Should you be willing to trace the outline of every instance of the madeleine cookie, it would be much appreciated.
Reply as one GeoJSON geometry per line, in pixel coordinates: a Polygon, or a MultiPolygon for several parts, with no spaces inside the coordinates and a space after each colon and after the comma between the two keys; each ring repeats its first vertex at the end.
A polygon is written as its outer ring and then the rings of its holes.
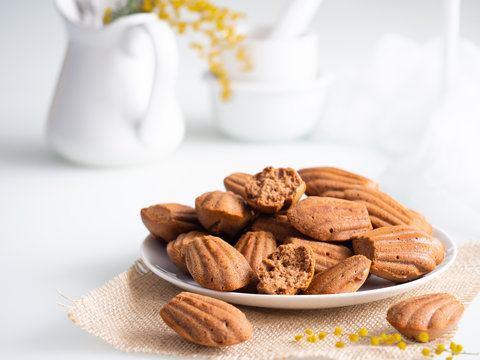
{"type": "Polygon", "coordinates": [[[246,259],[254,271],[257,272],[260,262],[267,256],[275,250],[277,246],[274,236],[270,232],[258,231],[253,232],[248,232],[242,235],[236,244],[235,247],[246,259]]]}
{"type": "Polygon", "coordinates": [[[372,225],[366,208],[364,204],[339,199],[324,197],[317,197],[311,196],[293,205],[287,213],[288,218],[291,224],[300,232],[316,240],[331,241],[338,241],[347,240],[355,236],[358,236],[372,229],[372,225]]]}
{"type": "Polygon", "coordinates": [[[273,214],[290,207],[293,203],[297,202],[304,193],[306,187],[305,183],[294,169],[288,168],[279,168],[267,167],[261,172],[253,176],[245,185],[246,200],[250,206],[263,213],[273,214]]]}
{"type": "Polygon", "coordinates": [[[245,200],[246,196],[245,189],[245,185],[252,177],[252,175],[245,173],[239,172],[231,174],[224,179],[224,185],[227,190],[232,192],[243,197],[245,200]]]}
{"type": "Polygon", "coordinates": [[[336,265],[314,276],[310,285],[304,294],[308,295],[321,294],[331,294],[355,292],[361,287],[368,277],[371,261],[364,256],[360,255],[355,255],[340,262],[336,265]]]}
{"type": "Polygon", "coordinates": [[[223,301],[209,297],[188,292],[181,292],[163,307],[160,311],[160,315],[166,324],[178,334],[183,337],[197,344],[216,347],[227,346],[238,344],[247,341],[253,332],[253,328],[247,319],[244,313],[237,308],[223,301]]]}
{"type": "Polygon", "coordinates": [[[315,263],[314,255],[312,249],[308,246],[288,244],[279,246],[275,251],[262,260],[258,268],[258,275],[259,281],[257,288],[260,293],[282,295],[294,295],[303,290],[307,289],[312,279],[314,273],[315,263]]]}
{"type": "Polygon", "coordinates": [[[242,197],[231,192],[214,191],[205,193],[195,199],[195,203],[196,213],[201,224],[210,232],[217,235],[222,234],[232,237],[244,229],[253,217],[253,212],[246,204],[242,197]]]}
{"type": "Polygon", "coordinates": [[[283,243],[286,244],[303,245],[310,246],[313,251],[315,259],[315,273],[319,273],[327,269],[352,256],[352,251],[348,247],[319,241],[313,241],[299,238],[295,237],[290,237],[283,243]]]}
{"type": "Polygon", "coordinates": [[[175,240],[168,243],[166,249],[169,257],[174,265],[184,272],[189,273],[185,262],[185,251],[186,245],[196,238],[201,236],[208,235],[207,233],[198,231],[191,231],[191,232],[180,234],[175,240]]]}
{"type": "Polygon", "coordinates": [[[407,226],[400,225],[398,226],[384,227],[376,229],[353,239],[353,248],[355,254],[361,254],[372,260],[371,273],[382,278],[396,282],[408,282],[432,271],[443,260],[445,249],[443,243],[424,232],[407,226]]]}
{"type": "Polygon", "coordinates": [[[255,274],[247,261],[243,255],[233,247],[218,237],[208,235],[194,238],[186,247],[185,252],[185,261],[189,272],[197,283],[207,288],[222,291],[230,291],[242,288],[247,285],[255,278],[255,274]]]}
{"type": "Polygon", "coordinates": [[[342,191],[356,185],[363,186],[369,188],[378,189],[378,184],[367,178],[347,171],[332,167],[315,167],[311,168],[300,169],[298,172],[306,184],[306,194],[310,196],[322,196],[327,191],[342,191]]]}
{"type": "Polygon", "coordinates": [[[441,336],[449,330],[455,327],[464,310],[464,305],[453,296],[445,293],[436,293],[412,297],[395,304],[390,307],[387,313],[387,321],[404,336],[420,341],[419,336],[422,332],[428,333],[429,341],[441,336]]]}
{"type": "Polygon", "coordinates": [[[175,203],[167,203],[165,204],[160,204],[141,209],[141,217],[144,224],[153,236],[166,242],[169,242],[175,239],[179,234],[195,230],[201,230],[201,227],[198,221],[196,213],[192,207],[175,203]]]}
{"type": "Polygon", "coordinates": [[[286,214],[284,213],[278,213],[271,216],[265,215],[260,216],[256,218],[250,227],[250,231],[264,231],[271,232],[277,241],[281,243],[285,241],[288,237],[302,237],[303,235],[293,227],[290,223],[286,214]]]}

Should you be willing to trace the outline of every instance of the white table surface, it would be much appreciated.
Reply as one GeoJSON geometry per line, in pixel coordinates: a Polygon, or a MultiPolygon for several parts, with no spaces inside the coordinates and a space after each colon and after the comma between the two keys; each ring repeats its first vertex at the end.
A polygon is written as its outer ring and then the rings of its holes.
{"type": "MultiPolygon", "coordinates": [[[[66,316],[66,311],[54,303],[62,298],[56,293],[56,289],[73,298],[78,298],[127,269],[139,255],[139,247],[146,234],[138,212],[142,207],[161,202],[178,202],[193,205],[194,198],[205,191],[222,188],[222,178],[234,171],[256,172],[267,165],[301,167],[319,165],[334,165],[356,171],[375,179],[390,160],[372,150],[328,144],[319,144],[303,141],[280,145],[263,146],[236,142],[222,137],[211,127],[200,125],[189,131],[184,143],[176,152],[152,164],[132,168],[110,169],[97,169],[78,167],[60,160],[47,149],[40,134],[26,136],[20,131],[0,135],[0,247],[2,278],[2,295],[0,299],[0,359],[71,359],[82,358],[101,359],[118,358],[141,359],[150,357],[144,354],[125,354],[115,350],[109,345],[76,327],[66,316]]],[[[478,297],[466,311],[455,339],[471,352],[480,352],[476,323],[480,318],[480,302],[478,297]]],[[[454,238],[459,243],[465,239],[454,238]]]]}

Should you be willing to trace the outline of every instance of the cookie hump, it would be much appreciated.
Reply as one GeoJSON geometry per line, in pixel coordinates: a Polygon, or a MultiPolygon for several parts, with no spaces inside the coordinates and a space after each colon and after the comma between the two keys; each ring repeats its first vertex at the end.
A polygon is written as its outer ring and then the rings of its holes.
{"type": "Polygon", "coordinates": [[[429,335],[429,339],[432,340],[441,336],[456,325],[463,313],[465,307],[453,296],[446,293],[437,293],[435,294],[430,294],[409,298],[393,305],[389,309],[387,313],[387,321],[402,334],[407,337],[418,340],[420,333],[425,332],[429,335]]]}
{"type": "Polygon", "coordinates": [[[166,250],[169,257],[174,265],[184,272],[188,273],[185,261],[185,249],[188,244],[194,239],[201,236],[208,235],[207,233],[199,231],[192,231],[190,232],[181,234],[174,240],[168,243],[166,250]]]}
{"type": "Polygon", "coordinates": [[[364,256],[360,255],[355,255],[340,262],[336,265],[314,276],[309,288],[303,293],[307,295],[322,294],[329,294],[348,293],[357,291],[367,279],[371,265],[371,261],[364,256]]]}
{"type": "Polygon", "coordinates": [[[291,224],[300,232],[316,240],[331,241],[343,241],[362,234],[372,229],[372,225],[366,208],[364,204],[333,198],[311,196],[293,205],[287,213],[288,218],[291,224]]]}
{"type": "Polygon", "coordinates": [[[201,227],[198,221],[196,213],[192,207],[175,203],[166,203],[150,206],[151,207],[141,209],[141,218],[144,224],[153,236],[158,239],[168,242],[173,241],[179,234],[195,230],[201,230],[201,227]]]}
{"type": "Polygon", "coordinates": [[[249,264],[243,255],[233,247],[218,237],[208,235],[194,238],[186,247],[185,256],[185,261],[189,272],[197,283],[207,288],[220,291],[230,291],[242,288],[250,283],[256,277],[249,264]]]}
{"type": "Polygon", "coordinates": [[[175,297],[160,310],[160,315],[165,323],[179,335],[197,344],[207,346],[220,347],[234,345],[247,341],[250,337],[253,331],[253,327],[246,318],[245,314],[235,307],[223,301],[209,297],[187,292],[182,292],[175,297]]]}
{"type": "Polygon", "coordinates": [[[241,196],[246,200],[245,186],[248,181],[252,179],[252,175],[246,173],[238,172],[230,175],[224,178],[224,185],[227,190],[241,196]]]}
{"type": "Polygon", "coordinates": [[[374,189],[378,189],[378,184],[372,180],[362,176],[340,169],[332,167],[315,167],[311,168],[307,168],[299,170],[298,173],[306,183],[306,194],[310,196],[322,196],[327,191],[342,191],[356,185],[374,189]]]}
{"type": "Polygon", "coordinates": [[[434,270],[437,265],[443,260],[445,248],[443,244],[437,239],[430,236],[429,234],[407,226],[400,225],[397,226],[378,228],[353,239],[352,243],[355,254],[361,254],[372,260],[371,273],[379,277],[396,282],[407,282],[418,278],[434,270]]]}
{"type": "Polygon", "coordinates": [[[254,271],[257,272],[260,262],[267,256],[273,252],[276,248],[276,242],[274,237],[271,232],[258,231],[253,232],[248,232],[242,235],[238,241],[235,245],[235,247],[246,259],[254,271]]]}

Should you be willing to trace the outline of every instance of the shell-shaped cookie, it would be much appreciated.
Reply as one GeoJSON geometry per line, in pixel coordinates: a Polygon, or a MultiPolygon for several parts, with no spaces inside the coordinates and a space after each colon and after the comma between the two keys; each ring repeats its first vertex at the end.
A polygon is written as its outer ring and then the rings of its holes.
{"type": "Polygon", "coordinates": [[[179,234],[196,230],[201,230],[201,227],[198,221],[196,213],[192,207],[175,203],[167,203],[165,204],[160,204],[141,209],[141,217],[144,224],[153,236],[164,241],[169,242],[175,239],[179,234]]]}
{"type": "Polygon", "coordinates": [[[238,344],[247,341],[253,332],[253,328],[247,319],[244,313],[237,308],[221,300],[215,299],[210,297],[187,292],[181,292],[163,307],[160,311],[160,315],[166,324],[181,336],[197,344],[218,347],[238,344]]]}
{"type": "Polygon", "coordinates": [[[299,200],[304,193],[306,187],[305,183],[294,169],[290,168],[281,168],[267,167],[261,172],[252,176],[245,186],[246,199],[249,205],[260,212],[268,214],[273,214],[286,209],[299,200]]]}
{"type": "Polygon", "coordinates": [[[287,238],[292,237],[302,237],[302,234],[295,229],[290,223],[286,214],[287,213],[278,213],[271,216],[265,215],[260,216],[256,218],[250,227],[250,231],[264,231],[271,232],[275,238],[279,242],[284,242],[287,238]]]}
{"type": "Polygon", "coordinates": [[[462,315],[464,310],[463,304],[450,294],[444,293],[437,293],[418,296],[406,299],[395,304],[390,307],[387,313],[387,321],[402,334],[407,337],[419,340],[420,333],[425,332],[429,335],[429,341],[439,337],[454,327],[462,315]]]}
{"type": "Polygon", "coordinates": [[[201,236],[208,235],[207,233],[198,231],[191,231],[191,232],[180,234],[175,240],[168,243],[166,249],[169,257],[174,265],[184,272],[188,273],[185,261],[185,249],[188,244],[194,239],[201,236]]]}
{"type": "Polygon", "coordinates": [[[205,193],[195,199],[195,203],[196,213],[201,224],[210,232],[217,235],[222,234],[232,237],[244,229],[253,217],[253,213],[242,197],[231,192],[214,191],[205,193]]]}
{"type": "Polygon", "coordinates": [[[315,259],[315,273],[319,273],[327,269],[352,256],[353,254],[351,250],[348,247],[340,245],[332,244],[320,241],[315,241],[307,240],[295,237],[290,237],[283,243],[286,244],[303,245],[310,246],[313,251],[315,259]]]}
{"type": "Polygon", "coordinates": [[[311,281],[314,274],[315,261],[313,251],[309,246],[288,244],[279,246],[275,251],[262,260],[258,268],[258,275],[259,281],[257,288],[260,293],[282,295],[294,295],[303,290],[307,289],[311,281]]]}
{"type": "Polygon", "coordinates": [[[386,194],[376,189],[358,186],[354,186],[343,191],[326,191],[323,196],[335,197],[347,200],[360,202],[366,205],[372,224],[374,228],[398,225],[407,225],[432,234],[432,227],[422,215],[406,208],[397,201],[386,194]]]}
{"type": "Polygon", "coordinates": [[[399,225],[400,226],[384,227],[376,229],[353,239],[353,248],[355,254],[361,254],[372,260],[371,272],[379,277],[396,282],[407,282],[415,279],[434,270],[438,263],[442,261],[444,256],[444,246],[440,241],[421,231],[407,226],[399,225]]]}
{"type": "Polygon", "coordinates": [[[246,196],[245,189],[245,185],[252,177],[252,175],[246,173],[238,172],[230,175],[225,178],[224,179],[224,185],[227,190],[232,192],[243,197],[245,200],[246,196]]]}
{"type": "Polygon", "coordinates": [[[185,254],[185,259],[188,271],[196,282],[202,286],[210,289],[222,291],[230,291],[239,289],[249,284],[251,280],[255,278],[255,274],[244,256],[236,249],[218,237],[208,235],[194,238],[186,247],[185,254]]]}
{"type": "Polygon", "coordinates": [[[340,262],[336,265],[314,276],[308,289],[303,293],[307,295],[322,294],[331,294],[355,292],[361,287],[368,277],[371,261],[364,256],[360,255],[355,255],[340,262]]]}
{"type": "Polygon", "coordinates": [[[352,186],[357,185],[375,189],[378,189],[378,184],[375,182],[365,177],[340,169],[332,167],[314,167],[312,168],[307,168],[299,170],[298,172],[302,178],[306,183],[306,194],[310,196],[322,196],[327,191],[333,191],[344,190],[352,186]]]}
{"type": "Polygon", "coordinates": [[[277,246],[274,236],[270,232],[258,231],[253,232],[248,232],[242,235],[234,247],[241,253],[242,253],[254,271],[257,272],[258,267],[260,262],[267,256],[275,250],[277,246]]]}
{"type": "Polygon", "coordinates": [[[355,236],[358,236],[372,229],[370,219],[366,208],[363,204],[339,199],[324,197],[317,197],[311,196],[293,205],[287,213],[288,218],[291,224],[300,232],[316,240],[331,241],[338,241],[347,240],[355,236]]]}

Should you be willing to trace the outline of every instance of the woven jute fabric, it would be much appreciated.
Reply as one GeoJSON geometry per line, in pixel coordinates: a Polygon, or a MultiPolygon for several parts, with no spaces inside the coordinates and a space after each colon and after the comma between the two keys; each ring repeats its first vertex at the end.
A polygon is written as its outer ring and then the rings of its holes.
{"type": "MultiPolygon", "coordinates": [[[[316,358],[323,357],[337,359],[409,359],[422,358],[421,351],[423,344],[408,345],[404,352],[393,345],[371,346],[368,338],[361,338],[357,343],[351,343],[348,338],[348,334],[366,326],[370,335],[391,334],[396,332],[385,319],[387,310],[393,303],[405,298],[428,293],[447,292],[455,296],[466,306],[471,302],[480,289],[480,243],[461,245],[454,265],[441,276],[414,290],[402,295],[379,301],[355,306],[318,310],[284,310],[246,307],[240,306],[253,326],[254,331],[250,339],[245,343],[224,348],[210,348],[194,344],[181,337],[163,323],[158,311],[181,290],[158,277],[147,269],[140,260],[129,269],[101,287],[90,292],[68,307],[67,315],[75,324],[90,333],[101,338],[121,351],[216,359],[254,359],[316,358]],[[294,339],[295,334],[304,333],[305,328],[310,328],[316,333],[323,331],[330,334],[323,340],[313,344],[304,340],[297,343],[294,339]],[[332,334],[336,326],[341,327],[346,335],[340,337],[345,344],[345,348],[336,348],[335,343],[340,339],[332,334]]],[[[451,332],[429,344],[433,346],[442,343],[447,344],[455,332],[451,332]]]]}

